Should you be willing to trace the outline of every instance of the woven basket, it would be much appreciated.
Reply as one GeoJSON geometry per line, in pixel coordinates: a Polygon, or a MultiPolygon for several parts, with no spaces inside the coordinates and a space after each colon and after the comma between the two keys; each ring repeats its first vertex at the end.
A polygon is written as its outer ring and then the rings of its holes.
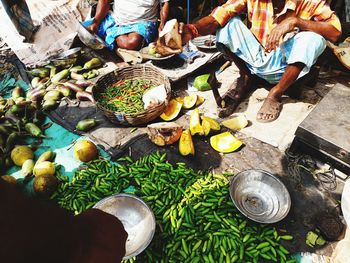
{"type": "Polygon", "coordinates": [[[150,81],[155,85],[159,85],[164,84],[166,90],[167,96],[166,101],[141,113],[133,114],[126,114],[122,112],[118,112],[107,109],[103,107],[100,103],[96,102],[97,107],[99,108],[112,123],[124,125],[138,125],[148,123],[153,120],[160,116],[164,111],[167,104],[170,99],[171,93],[171,86],[168,77],[166,76],[152,65],[147,65],[135,65],[121,68],[107,74],[101,77],[96,83],[93,89],[93,96],[96,101],[96,99],[96,94],[103,92],[109,86],[120,80],[133,79],[140,79],[150,81]]]}

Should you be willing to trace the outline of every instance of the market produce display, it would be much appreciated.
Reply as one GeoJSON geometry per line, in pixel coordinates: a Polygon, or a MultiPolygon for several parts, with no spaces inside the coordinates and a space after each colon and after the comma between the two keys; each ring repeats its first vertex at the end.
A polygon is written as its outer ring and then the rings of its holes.
{"type": "Polygon", "coordinates": [[[62,68],[58,71],[60,68],[52,65],[48,65],[45,67],[32,69],[28,72],[32,76],[31,85],[32,89],[30,89],[26,95],[26,101],[32,101],[36,107],[48,111],[55,108],[62,97],[74,97],[78,100],[87,100],[94,102],[92,95],[91,95],[93,84],[89,79],[95,78],[99,73],[97,69],[103,65],[102,61],[98,58],[93,58],[81,65],[76,65],[69,68],[62,68]]]}
{"type": "Polygon", "coordinates": [[[135,114],[140,113],[145,111],[144,104],[142,99],[145,92],[155,87],[155,86],[151,81],[147,81],[140,79],[129,79],[125,80],[120,80],[105,89],[105,91],[97,94],[96,99],[104,108],[115,111],[119,112],[123,112],[127,114],[135,114]]]}
{"type": "Polygon", "coordinates": [[[19,87],[15,87],[12,92],[11,97],[7,98],[0,97],[0,169],[3,173],[3,169],[10,167],[13,161],[17,166],[22,166],[22,165],[26,159],[33,159],[32,155],[33,155],[32,149],[25,144],[27,144],[25,140],[30,137],[37,141],[44,137],[44,132],[42,127],[45,116],[29,101],[25,100],[24,95],[24,90],[19,87]],[[22,145],[19,147],[14,148],[17,145],[22,145]]]}
{"type": "Polygon", "coordinates": [[[107,196],[121,192],[131,185],[136,189],[136,195],[144,199],[154,212],[157,223],[157,228],[155,236],[152,242],[145,252],[125,262],[260,262],[264,260],[278,262],[296,262],[289,258],[289,253],[281,243],[281,240],[290,240],[294,238],[286,233],[282,234],[274,228],[270,226],[258,224],[246,219],[234,206],[230,199],[228,187],[229,183],[225,176],[213,174],[209,172],[195,171],[189,168],[183,162],[172,165],[166,161],[166,155],[156,152],[134,162],[130,157],[119,158],[118,163],[112,163],[107,160],[95,160],[83,166],[76,172],[71,181],[65,176],[58,176],[61,185],[51,198],[61,206],[77,214],[91,207],[98,201],[107,196]]]}

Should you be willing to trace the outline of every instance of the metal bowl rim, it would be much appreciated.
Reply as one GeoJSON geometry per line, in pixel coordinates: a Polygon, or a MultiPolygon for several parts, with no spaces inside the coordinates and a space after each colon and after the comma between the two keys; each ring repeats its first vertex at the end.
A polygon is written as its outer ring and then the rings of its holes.
{"type": "Polygon", "coordinates": [[[102,204],[108,200],[116,197],[126,197],[130,198],[135,199],[143,204],[147,209],[150,213],[152,217],[153,225],[151,231],[151,238],[141,247],[133,253],[129,255],[123,257],[123,260],[126,260],[133,257],[138,255],[146,249],[152,241],[155,233],[156,225],[156,220],[153,212],[144,200],[139,197],[135,195],[124,193],[120,193],[118,194],[114,194],[110,196],[106,197],[102,199],[93,206],[93,208],[99,209],[97,206],[100,204],[102,204]]]}
{"type": "Polygon", "coordinates": [[[267,171],[262,169],[247,169],[249,170],[245,170],[238,173],[230,180],[229,189],[231,199],[233,202],[236,208],[244,215],[248,218],[256,222],[261,223],[275,223],[280,221],[285,218],[288,214],[290,210],[291,206],[291,198],[289,192],[287,188],[284,184],[278,177],[267,171]],[[239,176],[242,176],[243,173],[251,172],[253,172],[251,171],[264,173],[268,175],[278,182],[282,187],[282,189],[286,192],[287,196],[287,201],[288,207],[286,211],[283,216],[276,220],[268,221],[268,222],[260,220],[256,218],[252,218],[249,214],[248,216],[244,211],[243,212],[237,204],[233,196],[233,188],[232,186],[239,176]]]}
{"type": "Polygon", "coordinates": [[[75,58],[80,54],[75,54],[78,52],[82,50],[82,48],[80,47],[74,47],[76,48],[72,48],[60,53],[61,54],[59,54],[53,59],[62,60],[69,58],[75,58]],[[69,57],[69,56],[73,55],[74,53],[74,57],[69,57]]]}
{"type": "Polygon", "coordinates": [[[83,25],[82,21],[78,21],[79,23],[79,27],[77,33],[80,40],[87,46],[95,50],[104,49],[102,48],[106,47],[106,43],[97,35],[93,33],[92,33],[83,25]],[[92,42],[97,42],[95,41],[99,42],[98,47],[100,48],[92,48],[98,46],[91,43],[92,42]]]}

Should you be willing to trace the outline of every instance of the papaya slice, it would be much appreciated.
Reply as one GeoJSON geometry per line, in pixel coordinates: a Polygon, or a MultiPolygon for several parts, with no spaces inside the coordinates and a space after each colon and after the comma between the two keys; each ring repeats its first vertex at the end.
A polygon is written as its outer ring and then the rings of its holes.
{"type": "Polygon", "coordinates": [[[234,131],[238,131],[238,130],[242,129],[248,125],[248,121],[244,115],[239,115],[239,116],[226,120],[220,123],[224,126],[234,131]]]}
{"type": "Polygon", "coordinates": [[[168,121],[170,121],[176,118],[178,115],[182,107],[182,103],[181,103],[174,99],[172,99],[168,104],[165,110],[160,116],[163,120],[168,121]]]}
{"type": "Polygon", "coordinates": [[[216,131],[220,130],[220,128],[221,128],[219,123],[215,120],[212,118],[205,116],[201,116],[202,122],[202,126],[204,121],[205,121],[209,123],[210,124],[210,128],[213,130],[217,130],[216,131]]]}
{"type": "Polygon", "coordinates": [[[181,155],[186,156],[190,154],[193,155],[195,154],[195,150],[191,134],[189,130],[186,130],[182,132],[179,142],[179,151],[181,155]]]}
{"type": "Polygon", "coordinates": [[[235,151],[241,147],[242,143],[242,142],[235,137],[229,132],[224,132],[217,135],[212,136],[210,139],[210,143],[213,149],[214,149],[219,152],[226,153],[232,152],[235,151]]]}
{"type": "Polygon", "coordinates": [[[195,108],[192,112],[190,118],[190,129],[191,135],[200,134],[198,135],[203,135],[204,133],[203,129],[200,122],[199,112],[198,108],[195,108]]]}
{"type": "Polygon", "coordinates": [[[197,101],[197,96],[196,94],[192,94],[192,95],[185,96],[183,99],[183,108],[188,109],[189,109],[195,106],[195,105],[197,101]]]}
{"type": "Polygon", "coordinates": [[[205,100],[205,98],[199,95],[197,95],[197,100],[195,106],[197,107],[203,104],[205,100]]]}

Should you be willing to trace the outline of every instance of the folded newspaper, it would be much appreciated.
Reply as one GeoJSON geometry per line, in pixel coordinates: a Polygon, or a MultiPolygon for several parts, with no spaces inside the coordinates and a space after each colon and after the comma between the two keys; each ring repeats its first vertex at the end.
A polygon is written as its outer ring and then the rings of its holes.
{"type": "Polygon", "coordinates": [[[30,67],[40,66],[46,63],[49,58],[69,49],[77,33],[79,20],[85,20],[90,13],[91,7],[87,0],[58,0],[54,1],[46,0],[26,0],[34,25],[40,26],[38,30],[35,34],[32,43],[28,43],[24,42],[24,37],[20,35],[11,21],[0,1],[0,24],[7,25],[0,27],[0,35],[25,66],[30,67]]]}

